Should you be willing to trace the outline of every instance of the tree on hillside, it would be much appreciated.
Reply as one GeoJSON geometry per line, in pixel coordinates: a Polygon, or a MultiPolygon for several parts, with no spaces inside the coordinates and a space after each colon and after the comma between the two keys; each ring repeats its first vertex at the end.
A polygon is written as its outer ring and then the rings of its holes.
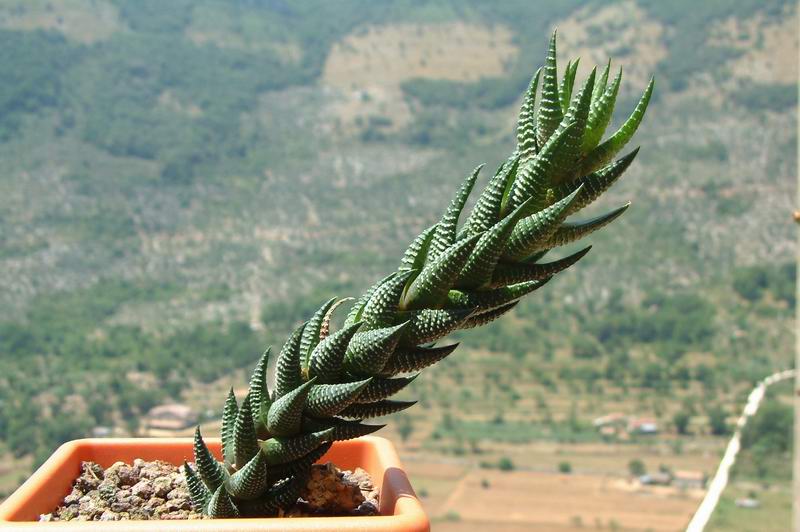
{"type": "Polygon", "coordinates": [[[688,434],[688,428],[690,420],[690,414],[682,410],[677,412],[673,416],[673,423],[678,434],[684,435],[688,434]]]}
{"type": "Polygon", "coordinates": [[[713,406],[707,413],[709,420],[709,426],[712,434],[719,436],[727,435],[729,432],[729,428],[727,422],[727,413],[721,406],[713,406]]]}

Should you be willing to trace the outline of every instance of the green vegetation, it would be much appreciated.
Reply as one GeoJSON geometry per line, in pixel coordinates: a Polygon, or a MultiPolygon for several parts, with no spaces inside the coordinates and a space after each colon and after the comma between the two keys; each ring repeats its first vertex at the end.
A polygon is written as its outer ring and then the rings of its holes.
{"type": "Polygon", "coordinates": [[[184,330],[168,336],[156,336],[136,327],[121,325],[108,325],[107,321],[122,305],[167,299],[181,291],[176,285],[149,285],[115,281],[102,281],[89,289],[54,294],[34,300],[22,322],[0,322],[0,352],[17,354],[17,358],[3,358],[0,364],[4,377],[0,383],[0,436],[16,456],[33,454],[39,464],[63,441],[85,436],[94,425],[107,426],[113,423],[117,414],[135,430],[142,415],[161,401],[176,396],[194,380],[207,383],[226,374],[232,369],[251,364],[262,341],[246,324],[234,323],[226,326],[215,324],[184,330]],[[137,380],[133,375],[143,373],[155,376],[155,382],[137,380]],[[226,354],[226,365],[213,362],[220,352],[226,354]],[[30,401],[45,390],[48,396],[44,401],[30,401]],[[28,378],[30,368],[37,368],[38,379],[28,378]],[[71,397],[72,410],[68,410],[65,401],[71,397]],[[41,423],[30,423],[30,419],[47,419],[41,423]]]}
{"type": "MultiPolygon", "coordinates": [[[[58,26],[32,31],[4,20],[2,63],[7,74],[0,92],[0,303],[0,435],[18,456],[16,471],[42,459],[62,441],[101,425],[131,431],[148,407],[165,401],[196,401],[193,390],[254,362],[265,341],[288,334],[330,296],[356,295],[394,267],[401,244],[435,221],[437,209],[463,171],[486,160],[481,187],[515,143],[507,125],[551,28],[585,6],[587,14],[608,4],[577,2],[367,2],[180,1],[114,1],[115,24],[89,42],[58,26]],[[518,51],[499,76],[468,82],[408,78],[401,84],[410,115],[376,108],[349,132],[321,75],[332,46],[346,36],[401,23],[453,22],[509,28],[518,51]],[[52,427],[18,421],[32,417],[53,420],[52,427]],[[267,329],[259,334],[245,324],[259,318],[267,329]]],[[[641,0],[647,20],[665,25],[657,102],[640,133],[648,149],[597,213],[635,197],[634,205],[612,230],[592,235],[595,250],[504,319],[487,327],[453,335],[465,346],[401,392],[402,399],[418,399],[438,420],[434,430],[416,416],[410,438],[432,452],[476,454],[497,442],[600,442],[590,419],[621,409],[657,418],[662,431],[678,433],[689,415],[688,436],[675,440],[675,450],[710,432],[705,405],[721,404],[736,412],[752,382],[790,364],[793,226],[780,208],[795,172],[796,133],[787,125],[797,88],[773,82],[767,69],[758,83],[730,82],[730,59],[742,53],[724,45],[707,46],[708,29],[733,16],[748,24],[771,23],[790,2],[707,2],[700,6],[641,0]]],[[[0,9],[4,16],[12,9],[43,10],[46,2],[13,2],[0,9]]],[[[620,58],[627,78],[639,62],[637,49],[620,58]]],[[[635,106],[634,95],[621,92],[617,106],[625,117],[635,106]]],[[[567,249],[543,258],[551,262],[578,250],[567,249]]],[[[607,34],[600,32],[590,46],[604,47],[607,34]]],[[[71,3],[51,2],[56,11],[71,3]]]]}
{"type": "Polygon", "coordinates": [[[642,476],[642,475],[646,474],[646,467],[643,461],[639,459],[634,459],[629,462],[628,466],[628,470],[631,476],[638,477],[642,476]]]}

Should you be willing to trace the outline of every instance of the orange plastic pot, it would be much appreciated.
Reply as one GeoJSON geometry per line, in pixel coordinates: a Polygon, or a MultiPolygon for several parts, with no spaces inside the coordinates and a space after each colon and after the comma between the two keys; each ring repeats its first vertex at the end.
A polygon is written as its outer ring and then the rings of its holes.
{"type": "MultiPolygon", "coordinates": [[[[370,436],[336,443],[320,462],[333,462],[342,469],[364,468],[380,489],[380,516],[291,518],[213,519],[174,521],[37,522],[40,514],[52,512],[69,492],[80,471],[81,461],[94,461],[106,468],[118,461],[130,463],[137,458],[148,460],[163,460],[177,465],[193,459],[191,438],[141,439],[87,439],[71,441],[63,445],[18,489],[0,507],[0,530],[30,530],[34,528],[65,530],[107,530],[113,532],[152,530],[165,531],[224,531],[228,532],[261,531],[399,531],[416,532],[430,530],[429,521],[416,496],[391,442],[383,438],[370,436]]],[[[207,443],[212,452],[220,456],[220,439],[208,439],[207,443]]]]}

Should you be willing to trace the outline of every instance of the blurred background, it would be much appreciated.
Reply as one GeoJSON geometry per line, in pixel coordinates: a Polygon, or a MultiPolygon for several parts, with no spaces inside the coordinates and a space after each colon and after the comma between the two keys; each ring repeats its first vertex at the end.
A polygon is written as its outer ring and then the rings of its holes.
{"type": "MultiPolygon", "coordinates": [[[[380,434],[395,441],[437,530],[681,530],[695,511],[753,382],[792,365],[794,286],[793,203],[797,155],[798,5],[791,1],[488,1],[88,0],[1,0],[0,19],[0,496],[6,496],[64,440],[85,436],[190,434],[196,421],[214,435],[227,387],[245,388],[247,374],[267,344],[279,345],[289,330],[331,296],[357,295],[395,266],[410,239],[441,216],[453,190],[476,164],[495,168],[513,150],[516,113],[529,78],[543,61],[550,32],[558,26],[560,66],[580,55],[580,77],[609,57],[625,71],[615,120],[626,118],[653,73],[657,80],[654,98],[634,143],[644,148],[623,180],[594,208],[598,213],[632,200],[634,205],[616,224],[590,238],[595,248],[582,262],[523,303],[504,321],[456,337],[466,345],[403,392],[422,404],[392,419],[380,434]]],[[[714,530],[788,530],[790,521],[791,385],[772,386],[711,524],[714,530]]]]}

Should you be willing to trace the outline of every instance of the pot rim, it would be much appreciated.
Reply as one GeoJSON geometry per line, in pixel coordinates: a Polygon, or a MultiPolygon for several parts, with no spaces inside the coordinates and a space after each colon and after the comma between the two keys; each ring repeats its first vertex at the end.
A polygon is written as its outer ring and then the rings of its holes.
{"type": "MultiPolygon", "coordinates": [[[[92,521],[38,522],[31,519],[39,514],[49,512],[68,493],[84,460],[94,460],[106,467],[117,461],[132,462],[137,456],[146,460],[159,459],[179,465],[185,459],[192,460],[192,438],[92,438],[73,440],[62,445],[12,494],[0,506],[0,527],[4,530],[29,530],[36,526],[62,530],[107,530],[117,532],[152,530],[167,531],[275,531],[279,530],[298,531],[303,530],[380,531],[397,530],[421,532],[430,530],[429,520],[413,490],[393,444],[385,438],[374,436],[366,436],[351,440],[335,442],[330,451],[317,462],[333,462],[343,469],[361,467],[367,470],[380,490],[380,516],[351,516],[284,518],[251,518],[184,520],[176,521],[166,520],[92,521]]],[[[219,438],[207,438],[206,442],[210,450],[219,458],[220,446],[219,438]]]]}

